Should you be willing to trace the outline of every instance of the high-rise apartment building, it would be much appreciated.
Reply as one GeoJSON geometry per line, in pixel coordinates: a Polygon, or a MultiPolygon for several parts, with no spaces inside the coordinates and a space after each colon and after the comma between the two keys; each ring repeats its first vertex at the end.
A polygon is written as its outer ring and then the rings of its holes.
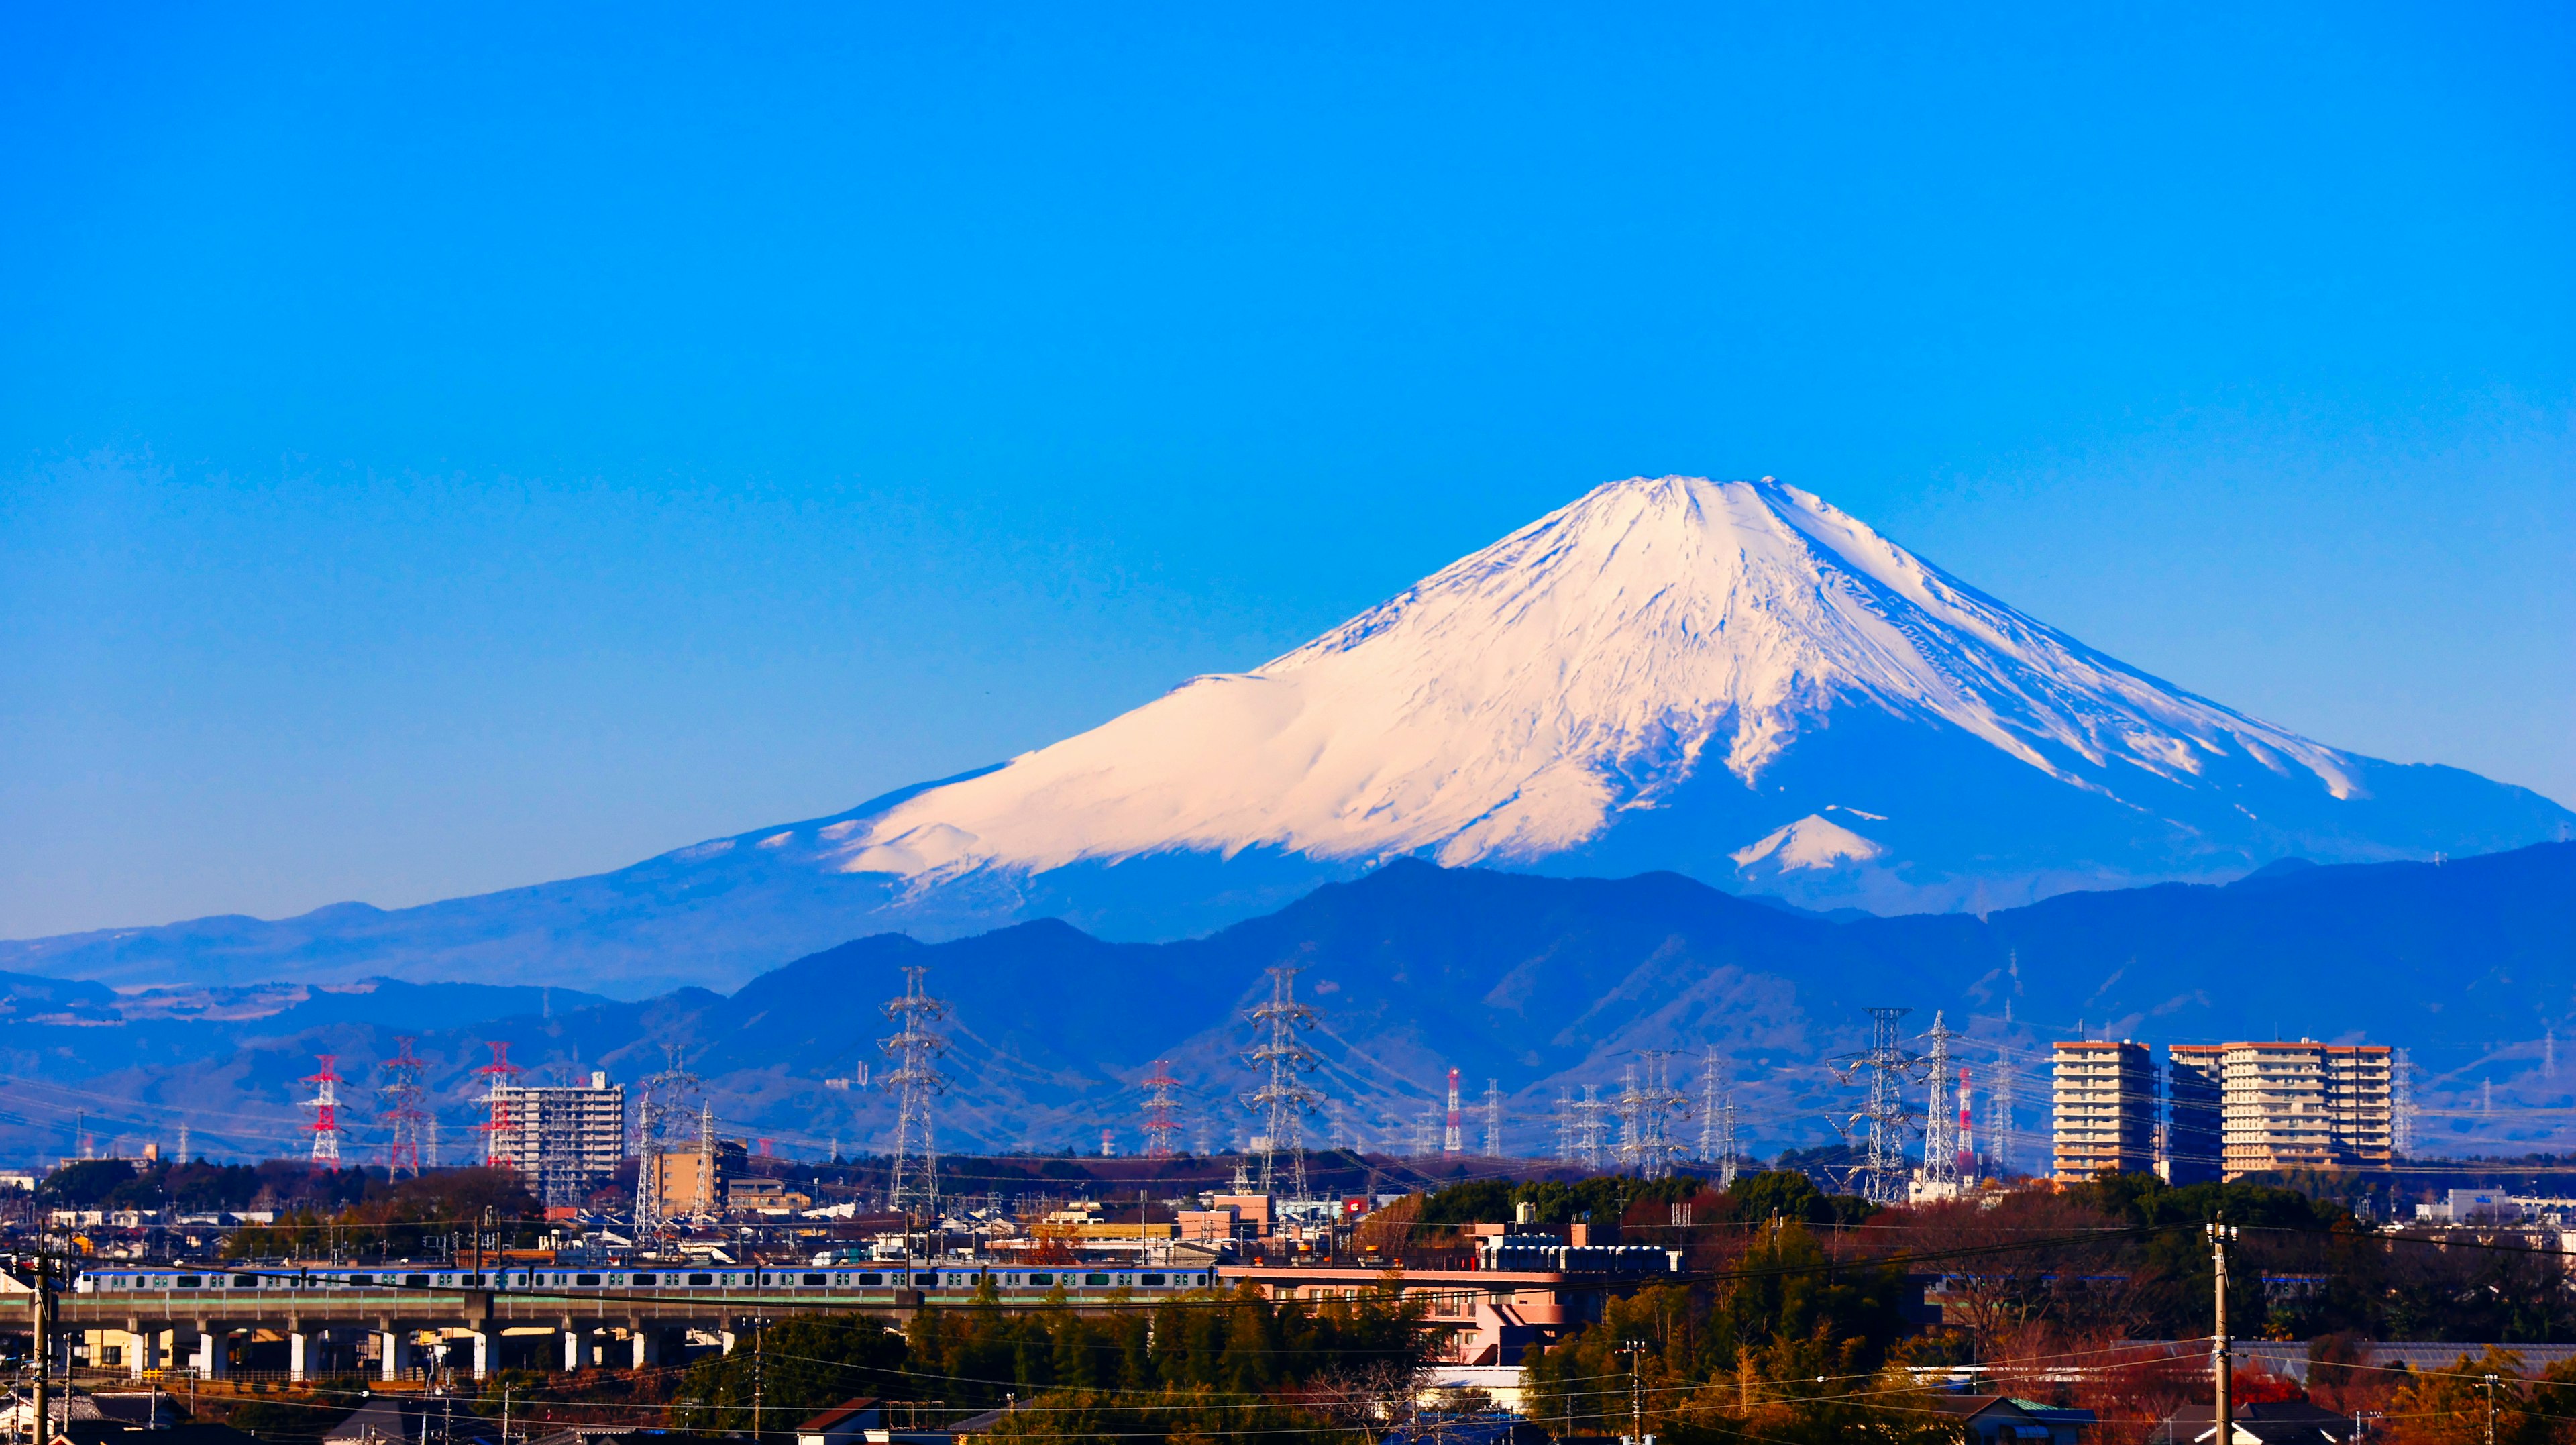
{"type": "Polygon", "coordinates": [[[2224,1044],[2222,1055],[2224,1176],[2230,1179],[2256,1172],[2302,1169],[2388,1168],[2393,1163],[2392,1050],[2384,1046],[2340,1046],[2298,1041],[2224,1044]]]}
{"type": "Polygon", "coordinates": [[[2157,1105],[2153,1061],[2146,1046],[2131,1042],[2057,1042],[2054,1051],[2053,1112],[2054,1174],[2059,1180],[2084,1180],[2103,1172],[2146,1172],[2153,1167],[2157,1105]]]}
{"type": "Polygon", "coordinates": [[[625,1095],[622,1087],[608,1085],[605,1073],[592,1073],[589,1086],[499,1086],[490,1094],[493,1126],[487,1158],[494,1165],[518,1169],[542,1202],[551,1206],[576,1205],[593,1190],[612,1179],[625,1151],[625,1095]]]}
{"type": "Polygon", "coordinates": [[[2166,1076],[2168,1112],[2164,1171],[2168,1182],[2177,1186],[2218,1181],[2222,1177],[2224,1097],[2223,1076],[2224,1045],[2178,1045],[2169,1047],[2166,1076]]]}

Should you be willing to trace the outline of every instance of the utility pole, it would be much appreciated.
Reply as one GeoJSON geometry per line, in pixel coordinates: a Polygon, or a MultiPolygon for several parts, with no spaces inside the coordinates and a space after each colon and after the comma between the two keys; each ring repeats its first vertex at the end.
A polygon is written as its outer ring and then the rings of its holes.
{"type": "Polygon", "coordinates": [[[1632,1440],[1642,1445],[1646,1438],[1643,1426],[1643,1395],[1641,1365],[1641,1356],[1648,1342],[1641,1339],[1622,1340],[1621,1348],[1630,1356],[1632,1407],[1632,1440]]]}
{"type": "Polygon", "coordinates": [[[31,1304],[33,1315],[33,1343],[36,1371],[33,1395],[33,1423],[31,1433],[32,1445],[47,1445],[46,1438],[50,1426],[48,1378],[50,1372],[51,1350],[48,1327],[49,1260],[40,1248],[36,1257],[35,1284],[31,1304]]]}
{"type": "Polygon", "coordinates": [[[2482,1378],[2486,1396],[2486,1418],[2485,1437],[2486,1445],[2496,1445],[2496,1415],[2495,1392],[2499,1376],[2489,1372],[2482,1378]]]}
{"type": "Polygon", "coordinates": [[[2214,1275],[2214,1328],[2212,1352],[2214,1399],[2214,1445],[2232,1445],[2232,1351],[2227,1312],[2227,1246],[2237,1238],[2237,1228],[2232,1225],[2211,1223],[2204,1226],[2212,1251],[2214,1275]]]}

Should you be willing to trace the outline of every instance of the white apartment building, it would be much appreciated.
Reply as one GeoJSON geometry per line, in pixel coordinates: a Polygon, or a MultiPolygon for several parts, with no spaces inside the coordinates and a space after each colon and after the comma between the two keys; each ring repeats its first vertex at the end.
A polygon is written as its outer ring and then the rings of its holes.
{"type": "Polygon", "coordinates": [[[2333,1045],[2298,1041],[2226,1043],[2220,1056],[2224,1176],[2231,1180],[2249,1173],[2298,1169],[2389,1168],[2393,1162],[2392,1049],[2385,1046],[2333,1045]]]}
{"type": "Polygon", "coordinates": [[[2054,1176],[2061,1181],[2082,1181],[2104,1172],[2146,1172],[2152,1168],[2158,1099],[2152,1058],[2146,1046],[2132,1042],[2080,1041],[2054,1044],[2053,1103],[2054,1176]]]}
{"type": "Polygon", "coordinates": [[[552,1206],[573,1205],[614,1176],[626,1149],[625,1096],[622,1086],[609,1086],[606,1073],[592,1073],[589,1086],[500,1086],[491,1094],[492,1124],[486,1158],[491,1165],[518,1169],[542,1202],[552,1206]]]}

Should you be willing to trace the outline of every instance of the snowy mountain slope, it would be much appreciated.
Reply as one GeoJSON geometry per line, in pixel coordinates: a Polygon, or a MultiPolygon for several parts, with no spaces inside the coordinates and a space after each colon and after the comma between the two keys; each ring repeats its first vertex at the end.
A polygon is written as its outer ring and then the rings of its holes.
{"type": "Polygon", "coordinates": [[[687,982],[721,986],[871,931],[950,939],[1016,921],[1057,916],[1101,937],[1142,941],[1206,933],[1406,855],[1558,875],[1621,876],[1660,869],[1813,907],[1986,911],[2073,890],[2230,878],[2283,856],[2356,863],[2492,852],[2565,837],[2576,815],[2539,795],[2445,767],[2391,764],[2314,743],[2143,674],[1947,576],[1811,494],[1779,484],[1670,477],[1609,483],[1252,672],[1199,678],[1098,728],[984,771],[905,789],[833,816],[705,841],[616,872],[390,912],[347,904],[277,923],[236,917],[0,945],[0,969],[135,984],[396,978],[554,982],[630,996],[687,982]]]}
{"type": "MultiPolygon", "coordinates": [[[[2136,671],[1952,579],[1811,494],[1781,484],[1671,477],[1613,482],[1437,573],[1393,600],[1249,673],[1205,677],[1093,730],[845,827],[836,867],[905,878],[916,892],[985,870],[1027,875],[1178,850],[1230,856],[1252,847],[1339,861],[1423,854],[1446,864],[1537,864],[1598,845],[1627,815],[1674,807],[1691,784],[1721,778],[1746,800],[1771,790],[1786,755],[1857,710],[1953,736],[1972,765],[2007,759],[2034,779],[2187,833],[2241,833],[2237,819],[2171,816],[2212,810],[2261,821],[2242,801],[2247,786],[2338,802],[2359,800],[2367,762],[2255,720],[2136,671]]],[[[1814,810],[1776,818],[1722,841],[1738,867],[1814,873],[1844,864],[1934,862],[1890,848],[1866,829],[1895,815],[1873,809],[1831,819],[1814,810]]],[[[2151,876],[2168,862],[2112,868],[2102,879],[2151,876]]],[[[2086,876],[2102,866],[2078,846],[2066,860],[2086,876]]]]}

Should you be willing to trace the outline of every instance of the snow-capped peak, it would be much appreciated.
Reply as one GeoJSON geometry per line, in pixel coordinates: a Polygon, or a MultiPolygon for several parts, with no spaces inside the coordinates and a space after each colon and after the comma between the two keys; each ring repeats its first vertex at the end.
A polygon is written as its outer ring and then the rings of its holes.
{"type": "MultiPolygon", "coordinates": [[[[1748,784],[1833,708],[1861,706],[1958,727],[2025,764],[2082,789],[2116,794],[2124,766],[2186,784],[2217,757],[2249,756],[2276,774],[2312,773],[2338,798],[2355,788],[2344,755],[2170,687],[1964,586],[1808,492],[1777,483],[1669,477],[1611,482],[1429,577],[1391,600],[1251,672],[1201,677],[1103,726],[900,804],[843,839],[835,859],[842,869],[935,878],[990,865],[1030,871],[1177,849],[1232,853],[1265,846],[1342,860],[1427,852],[1446,864],[1538,858],[1584,844],[1628,809],[1650,808],[1702,768],[1721,767],[1748,784]]],[[[1815,817],[1776,842],[1820,848],[1848,831],[1815,817]]]]}

